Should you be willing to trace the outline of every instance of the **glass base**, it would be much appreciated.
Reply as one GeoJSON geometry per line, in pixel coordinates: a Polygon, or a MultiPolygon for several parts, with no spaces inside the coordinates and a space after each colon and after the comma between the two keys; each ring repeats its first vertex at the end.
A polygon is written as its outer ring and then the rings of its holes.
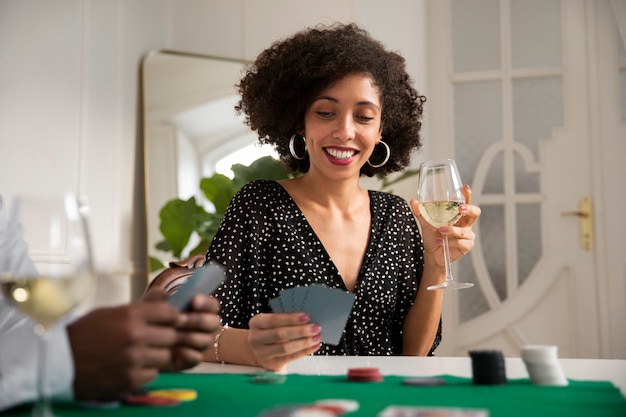
{"type": "Polygon", "coordinates": [[[427,287],[428,290],[437,290],[442,289],[446,290],[451,289],[458,289],[469,288],[473,286],[475,284],[471,283],[465,283],[459,282],[452,280],[447,280],[439,284],[427,287]]]}
{"type": "Polygon", "coordinates": [[[38,401],[35,405],[30,416],[35,417],[58,417],[54,413],[51,406],[50,402],[46,401],[38,401]]]}

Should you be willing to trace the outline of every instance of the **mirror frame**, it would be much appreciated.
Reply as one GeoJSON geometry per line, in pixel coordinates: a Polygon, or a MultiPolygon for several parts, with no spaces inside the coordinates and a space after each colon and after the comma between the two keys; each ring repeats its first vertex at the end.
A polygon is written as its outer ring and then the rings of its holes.
{"type": "Polygon", "coordinates": [[[166,265],[173,260],[171,254],[158,251],[154,245],[163,239],[159,229],[159,211],[168,200],[178,197],[186,200],[193,195],[203,199],[199,187],[200,178],[211,175],[217,161],[227,155],[258,140],[243,122],[243,117],[235,114],[234,105],[239,98],[235,85],[243,75],[249,61],[163,49],[147,53],[141,61],[141,81],[144,171],[144,200],[145,214],[147,283],[159,272],[150,272],[151,257],[156,257],[166,265]]]}

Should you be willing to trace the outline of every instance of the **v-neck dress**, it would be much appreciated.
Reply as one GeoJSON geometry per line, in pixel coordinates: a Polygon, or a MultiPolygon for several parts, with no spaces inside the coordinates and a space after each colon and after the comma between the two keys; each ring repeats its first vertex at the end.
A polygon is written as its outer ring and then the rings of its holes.
{"type": "MultiPolygon", "coordinates": [[[[242,187],[232,200],[219,229],[207,251],[207,260],[217,261],[226,267],[227,281],[216,291],[216,297],[220,300],[223,323],[236,328],[248,328],[249,319],[257,314],[271,312],[269,300],[278,296],[282,289],[319,283],[348,291],[335,265],[303,214],[286,190],[277,181],[257,180],[242,187]]],[[[354,290],[356,297],[339,345],[322,344],[316,355],[400,355],[402,351],[402,337],[405,318],[415,298],[423,269],[423,246],[417,223],[406,201],[398,196],[378,191],[368,191],[370,200],[371,226],[369,241],[354,290]]],[[[441,326],[429,353],[433,352],[441,340],[441,326]]]]}

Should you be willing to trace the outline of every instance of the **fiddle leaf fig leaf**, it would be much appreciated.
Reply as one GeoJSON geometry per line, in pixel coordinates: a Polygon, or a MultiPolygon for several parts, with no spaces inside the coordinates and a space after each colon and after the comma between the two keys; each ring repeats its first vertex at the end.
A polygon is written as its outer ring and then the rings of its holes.
{"type": "Polygon", "coordinates": [[[238,190],[231,179],[222,174],[216,173],[211,176],[212,177],[204,178],[200,181],[200,188],[208,200],[212,202],[217,213],[225,213],[227,207],[233,197],[238,190]]]}
{"type": "Polygon", "coordinates": [[[152,272],[161,270],[165,268],[166,266],[162,261],[150,255],[149,260],[149,272],[152,272]]]}
{"type": "Polygon", "coordinates": [[[282,163],[270,156],[264,156],[254,161],[248,166],[240,164],[233,164],[231,168],[234,174],[233,182],[238,190],[246,184],[251,181],[259,179],[274,180],[289,178],[289,174],[282,163]]]}
{"type": "Polygon", "coordinates": [[[194,230],[194,225],[193,220],[195,215],[205,212],[203,208],[197,205],[194,196],[186,201],[178,198],[168,201],[159,213],[160,219],[160,231],[170,245],[174,256],[179,257],[182,251],[188,243],[191,235],[194,230]]]}

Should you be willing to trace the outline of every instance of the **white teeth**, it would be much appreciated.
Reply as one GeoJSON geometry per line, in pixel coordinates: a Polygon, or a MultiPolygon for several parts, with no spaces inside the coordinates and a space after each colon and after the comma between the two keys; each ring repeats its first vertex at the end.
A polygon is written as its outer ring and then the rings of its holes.
{"type": "Polygon", "coordinates": [[[340,160],[347,159],[351,157],[355,154],[355,151],[341,151],[334,149],[327,148],[326,151],[329,154],[333,157],[340,160]]]}

